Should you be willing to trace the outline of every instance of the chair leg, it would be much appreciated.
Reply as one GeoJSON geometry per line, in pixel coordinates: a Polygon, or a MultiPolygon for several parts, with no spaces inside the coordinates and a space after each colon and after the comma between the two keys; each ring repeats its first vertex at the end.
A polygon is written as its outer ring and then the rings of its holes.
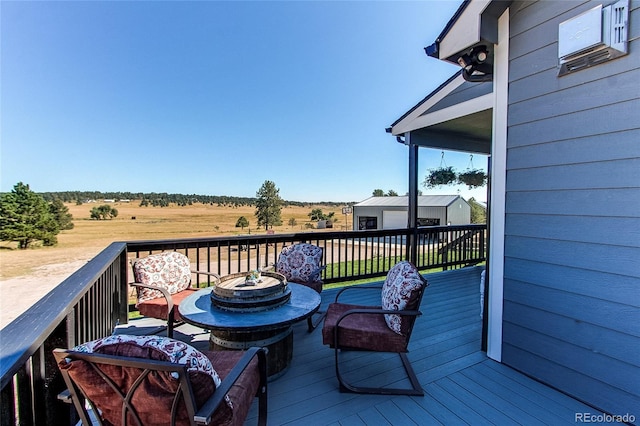
{"type": "MultiPolygon", "coordinates": [[[[167,337],[172,338],[174,338],[174,331],[176,328],[181,326],[185,324],[185,322],[183,321],[177,321],[173,320],[175,321],[169,322],[167,324],[167,328],[166,326],[167,332],[167,337]]],[[[204,330],[205,332],[209,332],[209,330],[204,330]]]]}
{"type": "Polygon", "coordinates": [[[174,323],[175,317],[173,309],[176,309],[174,308],[168,312],[167,327],[167,337],[172,338],[173,338],[174,323]]]}
{"type": "Polygon", "coordinates": [[[314,331],[317,327],[324,319],[326,316],[326,312],[322,311],[318,311],[313,315],[317,315],[317,317],[315,321],[313,320],[313,316],[308,317],[307,321],[308,325],[308,332],[310,333],[314,331]]]}
{"type": "Polygon", "coordinates": [[[266,357],[268,350],[267,348],[263,348],[258,354],[258,358],[260,374],[260,386],[258,390],[258,396],[259,400],[258,409],[258,426],[267,426],[268,404],[268,388],[267,367],[266,365],[267,361],[266,357]]]}
{"type": "Polygon", "coordinates": [[[340,349],[335,348],[335,361],[336,375],[340,385],[340,392],[347,392],[367,394],[396,395],[424,396],[424,391],[421,386],[406,353],[399,353],[402,363],[412,387],[410,388],[387,388],[381,387],[377,388],[369,387],[360,387],[349,384],[342,376],[339,369],[339,358],[338,353],[340,349]]]}

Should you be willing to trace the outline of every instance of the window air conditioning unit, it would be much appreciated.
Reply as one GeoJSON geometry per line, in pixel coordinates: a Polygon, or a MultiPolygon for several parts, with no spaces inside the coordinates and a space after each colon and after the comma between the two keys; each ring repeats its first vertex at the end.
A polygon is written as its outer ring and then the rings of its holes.
{"type": "Polygon", "coordinates": [[[627,54],[628,34],[629,0],[622,0],[616,3],[606,6],[599,5],[577,16],[559,24],[558,52],[560,69],[559,76],[578,71],[619,57],[627,54]]]}

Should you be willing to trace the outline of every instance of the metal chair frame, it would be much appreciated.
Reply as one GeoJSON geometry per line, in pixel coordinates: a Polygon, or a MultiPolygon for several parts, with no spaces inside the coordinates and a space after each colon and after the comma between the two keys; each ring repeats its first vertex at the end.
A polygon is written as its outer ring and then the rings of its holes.
{"type": "MultiPolygon", "coordinates": [[[[341,392],[349,392],[367,394],[398,395],[423,396],[424,392],[419,382],[406,352],[397,352],[401,360],[408,378],[411,384],[411,388],[366,387],[353,385],[347,382],[340,371],[339,362],[339,352],[342,350],[358,350],[367,351],[370,349],[352,348],[340,345],[340,323],[346,318],[351,315],[359,314],[370,315],[376,315],[393,314],[408,318],[410,322],[406,337],[406,346],[408,347],[416,318],[423,314],[418,310],[386,310],[375,307],[370,308],[361,308],[349,310],[341,315],[336,323],[334,331],[334,343],[335,365],[336,376],[339,382],[341,392]]],[[[381,290],[383,286],[359,286],[355,287],[346,287],[338,292],[335,299],[335,303],[339,303],[338,299],[346,290],[381,290]]],[[[421,276],[424,285],[417,302],[417,306],[421,305],[422,299],[424,294],[424,290],[428,285],[426,280],[421,276]]],[[[382,351],[371,349],[371,351],[384,352],[382,351]]]]}
{"type": "MultiPolygon", "coordinates": [[[[310,333],[314,331],[320,323],[322,323],[326,315],[326,311],[317,310],[312,316],[307,318],[308,332],[310,333]],[[314,315],[317,319],[313,320],[314,315]]],[[[326,269],[326,265],[319,265],[317,269],[313,271],[310,275],[319,278],[316,280],[312,283],[323,283],[320,277],[322,272],[326,269]]],[[[279,272],[277,269],[277,264],[272,264],[266,269],[270,269],[272,268],[279,272]]],[[[308,243],[298,243],[293,245],[302,244],[310,244],[308,243]]],[[[315,246],[317,247],[324,251],[320,246],[315,246]]],[[[307,285],[304,283],[297,283],[303,285],[307,285]]]]}
{"type": "MultiPolygon", "coordinates": [[[[167,330],[167,337],[173,338],[174,328],[185,323],[181,321],[175,321],[175,310],[177,306],[174,302],[171,294],[164,288],[153,285],[145,284],[137,282],[130,282],[129,285],[133,287],[146,288],[159,291],[161,293],[167,304],[167,319],[166,317],[167,324],[165,327],[167,330]]],[[[214,273],[194,270],[190,270],[192,274],[204,275],[212,277],[218,282],[220,281],[220,276],[214,273]]],[[[130,265],[133,271],[135,260],[130,261],[130,265]]],[[[193,282],[191,280],[189,288],[192,288],[193,282]]],[[[131,275],[135,278],[135,272],[131,275]]]]}
{"type": "MultiPolygon", "coordinates": [[[[55,349],[53,353],[58,363],[64,360],[81,360],[87,362],[114,391],[122,400],[122,426],[128,425],[128,416],[132,415],[136,424],[142,426],[142,422],[131,400],[136,391],[150,373],[154,371],[160,371],[174,373],[178,375],[179,386],[172,404],[171,410],[172,418],[166,423],[175,426],[176,416],[180,400],[184,399],[191,425],[205,425],[209,424],[215,411],[224,401],[225,396],[240,377],[253,358],[257,356],[259,365],[260,377],[260,383],[256,397],[259,398],[258,425],[266,425],[267,417],[267,386],[266,363],[266,349],[254,347],[248,349],[244,355],[205,403],[197,411],[192,387],[189,378],[186,365],[156,360],[99,354],[91,354],[62,349],[55,349]],[[135,368],[142,371],[126,394],[97,366],[101,364],[135,368]]],[[[98,414],[98,408],[93,400],[89,399],[83,389],[76,384],[66,370],[60,370],[67,387],[68,394],[84,426],[89,426],[93,424],[84,402],[88,401],[93,412],[98,414]]],[[[94,420],[100,425],[104,425],[102,420],[96,415],[94,420]]],[[[59,399],[68,399],[66,394],[59,399]]]]}

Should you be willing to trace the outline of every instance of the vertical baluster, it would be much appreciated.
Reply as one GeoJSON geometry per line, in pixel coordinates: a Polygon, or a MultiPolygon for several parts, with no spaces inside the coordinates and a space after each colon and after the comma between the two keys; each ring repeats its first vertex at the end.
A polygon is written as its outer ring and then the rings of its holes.
{"type": "Polygon", "coordinates": [[[20,369],[15,376],[16,380],[17,402],[17,415],[20,425],[23,426],[34,425],[34,420],[33,393],[31,375],[31,357],[20,369]]]}
{"type": "Polygon", "coordinates": [[[206,258],[206,265],[207,263],[206,271],[210,273],[214,271],[211,270],[211,245],[208,241],[206,244],[205,250],[206,258]]]}
{"type": "Polygon", "coordinates": [[[17,408],[15,404],[15,394],[14,390],[15,382],[15,376],[1,389],[0,400],[0,426],[13,426],[20,423],[16,421],[17,413],[17,408]]]}

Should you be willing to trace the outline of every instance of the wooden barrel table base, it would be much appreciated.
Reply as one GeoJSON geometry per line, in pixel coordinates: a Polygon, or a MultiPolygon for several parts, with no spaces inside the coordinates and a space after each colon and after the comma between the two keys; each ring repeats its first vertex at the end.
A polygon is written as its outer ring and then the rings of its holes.
{"type": "Polygon", "coordinates": [[[293,331],[291,326],[274,330],[256,331],[211,330],[210,335],[210,350],[245,350],[251,347],[266,347],[268,350],[267,357],[267,375],[270,380],[274,380],[284,374],[292,359],[293,351],[293,331]]]}

